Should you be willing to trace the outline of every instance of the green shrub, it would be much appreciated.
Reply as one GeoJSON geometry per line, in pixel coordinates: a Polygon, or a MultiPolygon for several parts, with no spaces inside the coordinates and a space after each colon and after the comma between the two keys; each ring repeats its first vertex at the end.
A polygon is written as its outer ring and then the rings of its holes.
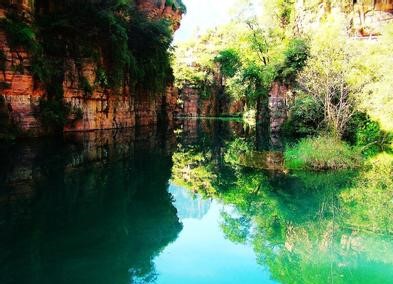
{"type": "Polygon", "coordinates": [[[224,158],[225,162],[230,164],[235,165],[239,164],[240,158],[241,160],[242,155],[246,154],[250,154],[254,149],[254,148],[251,142],[243,138],[238,138],[228,144],[227,147],[226,154],[225,152],[224,158]]]}
{"type": "Polygon", "coordinates": [[[310,53],[309,47],[306,41],[302,39],[296,38],[291,40],[286,51],[284,53],[285,59],[283,63],[277,67],[277,79],[287,84],[292,84],[295,82],[298,72],[302,70],[305,66],[310,53]]]}
{"type": "Polygon", "coordinates": [[[93,86],[90,83],[86,77],[82,76],[79,83],[79,87],[83,90],[85,96],[87,97],[92,95],[94,90],[93,86]]]}
{"type": "Polygon", "coordinates": [[[367,114],[358,112],[352,118],[348,125],[347,133],[346,131],[344,138],[348,140],[351,144],[355,145],[361,149],[362,153],[366,156],[372,156],[384,151],[390,150],[390,145],[393,140],[393,135],[382,130],[381,129],[379,123],[371,120],[367,114]]]}
{"type": "Polygon", "coordinates": [[[319,130],[325,127],[324,122],[324,113],[323,106],[319,103],[311,96],[299,94],[295,99],[289,110],[289,117],[284,126],[283,131],[288,135],[296,137],[303,137],[317,134],[319,130]]]}
{"type": "Polygon", "coordinates": [[[348,169],[355,168],[361,164],[361,157],[359,151],[351,147],[344,142],[332,136],[324,135],[316,137],[303,139],[297,144],[287,148],[284,154],[285,160],[285,166],[290,169],[334,170],[341,169],[348,169]]]}
{"type": "Polygon", "coordinates": [[[6,18],[0,20],[0,26],[5,32],[7,36],[7,42],[11,49],[16,49],[23,48],[28,51],[33,53],[37,50],[39,46],[34,28],[30,25],[26,23],[25,19],[19,15],[15,13],[9,13],[6,18]]]}
{"type": "Polygon", "coordinates": [[[238,70],[241,66],[240,58],[238,53],[233,49],[226,49],[222,51],[215,57],[214,61],[220,64],[221,73],[226,77],[233,77],[238,70]]]}

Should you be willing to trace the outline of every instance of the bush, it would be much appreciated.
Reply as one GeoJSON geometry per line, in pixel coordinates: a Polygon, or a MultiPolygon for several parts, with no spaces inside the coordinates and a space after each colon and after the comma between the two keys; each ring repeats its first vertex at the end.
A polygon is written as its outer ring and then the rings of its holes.
{"type": "Polygon", "coordinates": [[[367,114],[358,112],[354,115],[349,123],[347,132],[346,132],[344,137],[351,143],[355,145],[361,149],[362,153],[366,156],[371,156],[375,155],[379,153],[390,149],[390,143],[392,143],[393,135],[382,130],[378,122],[372,120],[367,114]]]}
{"type": "Polygon", "coordinates": [[[241,65],[239,54],[233,49],[226,49],[222,51],[215,57],[214,61],[220,64],[220,69],[223,76],[228,77],[233,77],[236,73],[240,67],[241,65]]]}
{"type": "Polygon", "coordinates": [[[324,113],[323,106],[319,103],[312,97],[307,95],[298,95],[295,99],[289,110],[289,117],[287,121],[284,126],[283,131],[287,134],[291,136],[298,137],[304,137],[309,135],[313,135],[317,134],[318,130],[324,127],[324,113]]]}
{"type": "Polygon", "coordinates": [[[65,104],[62,100],[56,99],[48,100],[44,98],[40,100],[39,107],[39,111],[38,116],[40,120],[44,127],[46,127],[49,132],[61,132],[64,126],[67,122],[68,117],[71,112],[71,107],[69,104],[65,104]]]}
{"type": "Polygon", "coordinates": [[[309,47],[307,42],[302,39],[296,38],[291,40],[286,51],[284,53],[285,59],[283,63],[277,67],[277,79],[287,84],[293,84],[296,80],[298,72],[302,70],[305,66],[310,53],[309,47]]]}
{"type": "Polygon", "coordinates": [[[332,136],[324,135],[322,136],[302,139],[298,144],[287,149],[284,154],[285,162],[285,166],[290,169],[334,170],[343,169],[349,169],[358,167],[361,163],[361,157],[359,152],[342,141],[332,136]]]}
{"type": "Polygon", "coordinates": [[[28,51],[33,53],[38,49],[39,45],[36,38],[36,33],[32,26],[26,23],[26,19],[19,15],[15,13],[11,12],[12,13],[7,14],[7,18],[1,19],[0,22],[0,26],[5,32],[7,36],[7,42],[11,49],[25,48],[28,51]]]}

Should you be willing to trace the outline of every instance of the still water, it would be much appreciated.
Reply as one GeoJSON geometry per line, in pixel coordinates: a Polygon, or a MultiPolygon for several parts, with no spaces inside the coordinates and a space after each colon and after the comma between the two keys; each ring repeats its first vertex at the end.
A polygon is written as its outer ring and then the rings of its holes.
{"type": "Polygon", "coordinates": [[[287,172],[283,169],[280,151],[284,145],[276,138],[237,122],[184,120],[176,131],[159,131],[153,128],[112,132],[95,132],[67,135],[62,142],[46,140],[22,142],[0,146],[0,283],[78,283],[298,283],[393,283],[393,241],[390,205],[381,201],[391,198],[383,195],[370,199],[373,188],[366,181],[371,176],[380,183],[392,177],[379,176],[370,169],[353,172],[321,173],[287,172]]]}

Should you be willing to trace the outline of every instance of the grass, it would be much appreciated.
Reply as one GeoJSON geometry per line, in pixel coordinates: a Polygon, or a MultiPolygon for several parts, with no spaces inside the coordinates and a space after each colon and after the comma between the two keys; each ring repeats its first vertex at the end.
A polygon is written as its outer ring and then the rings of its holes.
{"type": "Polygon", "coordinates": [[[302,169],[321,170],[328,170],[351,169],[355,168],[361,165],[362,160],[360,152],[356,149],[351,147],[337,138],[326,135],[316,137],[303,139],[297,144],[286,149],[284,156],[285,160],[285,166],[289,169],[298,170],[302,169]]]}

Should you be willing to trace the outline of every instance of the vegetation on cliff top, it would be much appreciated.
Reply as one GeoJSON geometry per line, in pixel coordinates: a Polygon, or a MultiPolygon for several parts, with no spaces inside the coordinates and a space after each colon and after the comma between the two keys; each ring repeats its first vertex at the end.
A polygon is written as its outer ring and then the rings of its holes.
{"type": "Polygon", "coordinates": [[[172,7],[172,9],[176,11],[177,10],[181,11],[182,13],[186,13],[187,11],[187,9],[185,5],[182,0],[166,0],[166,6],[168,6],[172,7]]]}
{"type": "MultiPolygon", "coordinates": [[[[70,0],[51,10],[36,14],[32,25],[20,14],[12,11],[0,23],[6,32],[8,41],[11,48],[16,51],[22,48],[32,55],[31,71],[36,78],[46,86],[45,102],[41,103],[39,112],[41,120],[51,129],[61,129],[67,120],[71,110],[68,106],[62,105],[63,91],[62,85],[64,80],[70,79],[79,83],[80,88],[84,90],[86,96],[90,96],[95,88],[110,88],[120,92],[126,87],[130,88],[132,93],[139,89],[155,92],[161,92],[173,79],[171,64],[170,46],[172,39],[172,33],[169,22],[163,19],[159,20],[153,20],[137,10],[133,5],[120,0],[112,1],[82,1],[70,0]],[[83,68],[90,64],[96,69],[95,81],[87,78],[83,68]]],[[[22,61],[16,70],[23,73],[24,65],[22,61]]]]}

